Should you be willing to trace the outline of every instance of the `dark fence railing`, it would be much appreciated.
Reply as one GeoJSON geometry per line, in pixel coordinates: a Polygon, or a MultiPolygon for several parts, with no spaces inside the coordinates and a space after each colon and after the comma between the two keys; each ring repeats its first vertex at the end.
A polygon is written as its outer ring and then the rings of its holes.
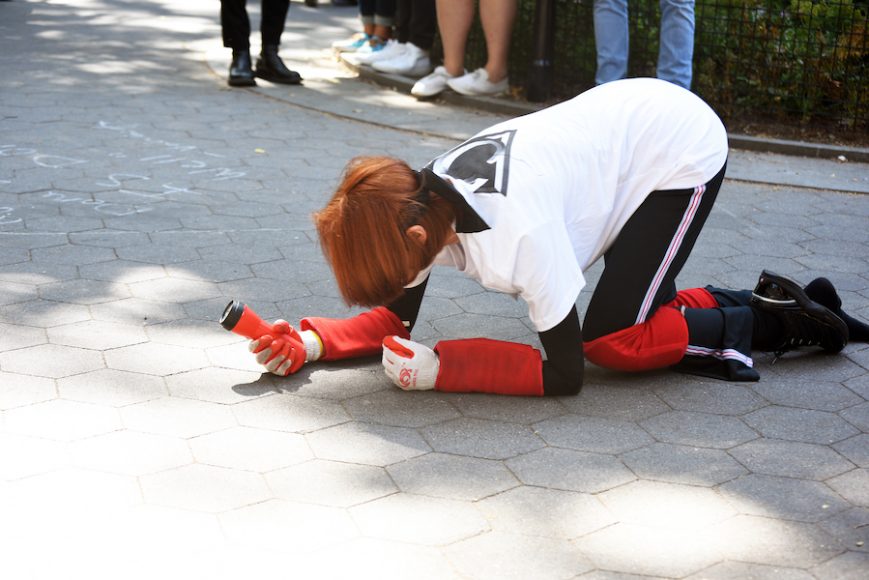
{"type": "MultiPolygon", "coordinates": [[[[799,135],[869,143],[869,0],[697,0],[693,90],[711,104],[732,128],[752,128],[785,137],[799,135]]],[[[529,96],[528,83],[532,83],[530,94],[533,100],[563,100],[594,86],[595,48],[591,0],[549,0],[553,13],[542,13],[550,23],[548,40],[535,35],[535,28],[540,22],[540,3],[547,0],[520,0],[510,56],[511,83],[517,99],[529,96]],[[544,63],[539,54],[549,41],[553,60],[544,63]]],[[[659,2],[655,0],[630,1],[630,53],[629,76],[654,76],[658,49],[659,2]]],[[[485,64],[485,41],[477,21],[469,38],[466,67],[472,69],[485,64]]]]}

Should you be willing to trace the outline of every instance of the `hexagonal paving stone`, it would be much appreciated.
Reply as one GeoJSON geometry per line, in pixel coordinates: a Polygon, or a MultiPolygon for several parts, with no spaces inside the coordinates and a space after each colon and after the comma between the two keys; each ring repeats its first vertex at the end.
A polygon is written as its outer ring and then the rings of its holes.
{"type": "Polygon", "coordinates": [[[815,522],[847,508],[848,504],[833,493],[824,484],[817,482],[755,474],[750,474],[722,485],[720,490],[741,513],[745,514],[811,522],[815,522]]]}
{"type": "Polygon", "coordinates": [[[306,571],[308,577],[330,579],[353,578],[375,578],[397,580],[412,578],[416,580],[459,580],[460,578],[445,556],[436,548],[370,538],[359,538],[349,542],[323,548],[310,554],[295,557],[293,561],[294,569],[306,571]]]}
{"type": "Polygon", "coordinates": [[[685,580],[737,580],[749,578],[766,578],[778,580],[816,580],[813,576],[806,571],[793,568],[776,567],[738,562],[723,562],[689,576],[685,580]]]}
{"type": "Polygon", "coordinates": [[[236,427],[193,438],[188,442],[198,462],[221,467],[260,472],[266,472],[309,460],[314,456],[302,435],[244,427],[236,427]]]}
{"type": "Polygon", "coordinates": [[[413,538],[414,543],[425,545],[444,545],[474,536],[488,529],[488,524],[471,503],[400,493],[355,507],[350,509],[350,513],[365,536],[405,542],[409,538],[413,538]]]}
{"type": "Polygon", "coordinates": [[[177,304],[216,297],[224,295],[216,284],[202,281],[170,278],[164,278],[133,283],[128,286],[134,297],[145,300],[168,302],[177,304]]]}
{"type": "Polygon", "coordinates": [[[777,406],[770,406],[751,413],[744,417],[745,422],[766,437],[770,438],[821,444],[831,444],[845,439],[858,433],[857,429],[852,426],[835,414],[819,411],[789,408],[777,406]]]}
{"type": "Polygon", "coordinates": [[[54,381],[47,378],[9,373],[0,371],[0,410],[10,409],[53,399],[57,396],[57,390],[54,381]]]}
{"type": "Polygon", "coordinates": [[[175,320],[186,317],[182,305],[165,302],[159,302],[137,299],[136,297],[102,304],[92,305],[90,309],[94,319],[129,324],[147,325],[167,321],[175,320]]]}
{"type": "Polygon", "coordinates": [[[347,401],[344,406],[353,418],[362,421],[405,427],[421,427],[461,416],[443,394],[431,392],[415,392],[409,393],[396,389],[391,389],[355,398],[347,401]]]}
{"type": "Polygon", "coordinates": [[[736,512],[718,493],[706,488],[677,484],[647,481],[636,481],[612,490],[606,491],[598,496],[601,501],[620,521],[624,523],[671,530],[698,530],[733,516],[736,512]]]}
{"type": "MultiPolygon", "coordinates": [[[[245,340],[222,346],[207,348],[205,352],[212,365],[219,367],[264,374],[268,374],[267,370],[256,362],[255,358],[248,349],[249,340],[245,340]]],[[[286,380],[293,380],[295,376],[286,380]]]]}
{"type": "Polygon", "coordinates": [[[88,280],[73,280],[44,285],[39,288],[39,294],[43,299],[85,305],[102,303],[130,297],[130,292],[126,285],[111,282],[88,280]]]}
{"type": "Polygon", "coordinates": [[[751,386],[755,391],[772,403],[789,407],[797,407],[821,411],[830,411],[835,412],[860,402],[860,398],[848,389],[836,383],[819,381],[807,382],[795,382],[791,380],[770,380],[757,383],[751,386]]]}
{"type": "Polygon", "coordinates": [[[98,370],[57,380],[58,390],[61,398],[71,400],[119,407],[151,400],[166,396],[167,392],[163,379],[159,377],[109,369],[98,370]]]}
{"type": "Polygon", "coordinates": [[[306,504],[274,499],[265,502],[234,510],[220,515],[222,526],[228,538],[232,541],[241,545],[262,546],[279,551],[283,554],[299,554],[328,546],[345,542],[359,535],[358,529],[344,509],[306,504]]]}
{"type": "Polygon", "coordinates": [[[0,479],[9,481],[51,471],[66,465],[66,444],[60,442],[39,438],[0,433],[0,479]]]}
{"type": "Polygon", "coordinates": [[[519,485],[518,481],[502,463],[497,461],[435,453],[431,453],[389,466],[387,470],[402,491],[415,494],[461,500],[476,501],[519,485]]]}
{"type": "MultiPolygon", "coordinates": [[[[220,325],[213,321],[182,319],[166,322],[162,322],[148,326],[146,332],[153,342],[179,346],[187,346],[194,345],[205,348],[237,343],[239,337],[223,329],[220,325]]],[[[218,311],[215,315],[221,315],[218,311]]]]}
{"type": "Polygon", "coordinates": [[[178,438],[125,431],[118,431],[70,443],[69,450],[72,463],[79,467],[128,475],[138,476],[192,463],[193,458],[185,441],[178,438]]]}
{"type": "Polygon", "coordinates": [[[866,570],[869,569],[869,554],[850,552],[838,556],[812,569],[812,571],[817,578],[835,578],[841,580],[858,580],[866,576],[866,570]]]}
{"type": "Polygon", "coordinates": [[[174,265],[166,268],[170,277],[218,283],[254,277],[249,265],[219,260],[207,260],[203,259],[174,265]]]}
{"type": "Polygon", "coordinates": [[[634,480],[634,475],[616,458],[611,456],[556,448],[544,448],[507,461],[507,465],[523,483],[557,489],[595,493],[603,491],[634,480]]]}
{"type": "Polygon", "coordinates": [[[37,294],[37,288],[31,285],[15,283],[15,282],[0,281],[0,304],[5,305],[9,305],[30,300],[37,294]]]}
{"type": "Polygon", "coordinates": [[[555,538],[571,539],[587,534],[615,523],[615,519],[610,511],[606,509],[596,497],[588,494],[529,486],[522,486],[482,500],[476,504],[489,521],[493,529],[497,531],[555,538]]]}
{"type": "Polygon", "coordinates": [[[340,425],[308,434],[306,437],[315,454],[319,458],[378,466],[384,466],[427,453],[432,450],[416,430],[405,428],[359,423],[354,422],[340,425]]]}
{"type": "Polygon", "coordinates": [[[20,526],[43,523],[42,533],[48,533],[52,524],[59,527],[74,526],[77,534],[87,527],[88,518],[98,518],[142,503],[142,494],[135,478],[121,475],[74,468],[66,468],[11,482],[4,491],[9,504],[30,518],[18,520],[20,526]]]}
{"type": "Polygon", "coordinates": [[[656,443],[648,447],[626,453],[622,457],[626,465],[641,478],[676,483],[682,483],[690,485],[714,486],[747,473],[746,469],[721,450],[706,449],[660,443],[656,443]]]}
{"type": "Polygon", "coordinates": [[[480,394],[456,394],[449,397],[449,402],[459,409],[464,416],[475,418],[524,424],[532,424],[556,416],[565,414],[566,410],[561,401],[550,397],[509,397],[480,394]]]}
{"type": "Polygon", "coordinates": [[[576,414],[596,416],[633,421],[639,421],[672,410],[656,394],[648,389],[641,389],[612,385],[589,384],[584,386],[578,396],[560,398],[561,403],[568,409],[576,414]]]}
{"type": "Polygon", "coordinates": [[[62,441],[70,441],[116,430],[122,426],[116,409],[101,406],[58,399],[5,411],[5,430],[9,432],[62,441]]]}
{"type": "Polygon", "coordinates": [[[865,402],[846,409],[840,412],[840,416],[865,433],[869,431],[869,402],[865,402]]]}
{"type": "Polygon", "coordinates": [[[435,450],[448,453],[491,459],[504,459],[544,447],[544,443],[528,426],[502,422],[468,418],[460,418],[423,429],[423,434],[435,450]]]}
{"type": "Polygon", "coordinates": [[[46,328],[83,321],[91,319],[91,315],[87,306],[62,303],[38,299],[18,304],[0,307],[0,320],[9,323],[27,325],[46,328]]]}
{"type": "Polygon", "coordinates": [[[754,473],[816,480],[821,481],[852,469],[853,465],[827,446],[804,443],[763,439],[759,439],[739,446],[730,450],[730,454],[754,473]]]}
{"type": "Polygon", "coordinates": [[[599,568],[630,574],[646,575],[660,577],[681,577],[705,568],[715,563],[721,559],[718,547],[705,541],[692,531],[680,530],[667,530],[623,523],[619,523],[583,537],[575,541],[576,546],[599,568]]]}
{"type": "Polygon", "coordinates": [[[228,407],[214,403],[167,397],[162,398],[124,407],[120,411],[123,422],[126,427],[143,432],[178,436],[187,438],[237,426],[234,416],[228,407]]]}
{"type": "Polygon", "coordinates": [[[0,365],[6,371],[16,373],[55,378],[63,377],[103,368],[102,358],[98,352],[82,349],[63,346],[46,344],[17,350],[0,354],[0,365]]]}
{"type": "Polygon", "coordinates": [[[748,388],[731,383],[706,383],[693,381],[689,383],[662,389],[657,389],[656,393],[667,403],[676,410],[726,415],[741,415],[763,406],[765,401],[748,388]]]}
{"type": "Polygon", "coordinates": [[[869,509],[856,507],[836,514],[820,522],[819,527],[839,540],[842,547],[846,547],[852,550],[858,550],[864,552],[869,552],[869,509]]]}
{"type": "Polygon", "coordinates": [[[347,422],[350,418],[339,403],[323,400],[315,400],[289,395],[274,395],[236,404],[232,408],[240,425],[291,432],[303,432],[314,431],[347,422]]]}
{"type": "Polygon", "coordinates": [[[0,351],[7,351],[34,346],[45,343],[47,339],[45,330],[38,328],[22,325],[4,324],[0,323],[0,351]]]}
{"type": "Polygon", "coordinates": [[[166,271],[162,265],[151,265],[123,260],[114,260],[112,261],[80,266],[79,271],[82,279],[111,281],[125,284],[167,277],[166,271]]]}
{"type": "Polygon", "coordinates": [[[34,262],[39,263],[71,265],[81,265],[113,260],[117,258],[114,250],[110,248],[105,248],[86,246],[63,245],[46,248],[38,248],[31,250],[31,255],[34,262]]]}
{"type": "Polygon", "coordinates": [[[566,415],[534,424],[534,431],[550,445],[571,449],[601,453],[616,454],[642,447],[654,441],[648,434],[632,422],[598,417],[585,417],[574,415],[566,415]]]}
{"type": "Polygon", "coordinates": [[[252,396],[251,390],[240,388],[255,382],[262,376],[258,373],[217,368],[207,368],[176,374],[165,378],[170,392],[173,396],[208,401],[225,404],[232,404],[250,400],[252,396]]]}
{"type": "Polygon", "coordinates": [[[300,396],[341,400],[351,399],[358,396],[380,391],[397,389],[385,375],[380,362],[364,364],[355,358],[344,362],[330,363],[328,368],[322,368],[312,367],[307,382],[298,386],[294,393],[300,396]],[[340,364],[350,368],[339,368],[340,364]]]}
{"type": "Polygon", "coordinates": [[[50,341],[54,344],[98,350],[105,350],[147,342],[147,337],[141,327],[128,324],[122,324],[91,320],[47,329],[50,341]]]}
{"type": "Polygon", "coordinates": [[[833,446],[837,451],[859,467],[869,467],[869,434],[861,434],[841,442],[833,446]]]}
{"type": "Polygon", "coordinates": [[[715,525],[695,536],[703,543],[715,547],[720,560],[731,560],[775,566],[806,568],[827,560],[841,551],[834,538],[813,524],[749,515],[740,515],[715,525]]]}
{"type": "Polygon", "coordinates": [[[749,428],[738,418],[711,414],[680,411],[673,411],[642,421],[641,425],[658,440],[667,443],[671,443],[702,447],[726,449],[757,438],[757,434],[749,428]]]}
{"type": "Polygon", "coordinates": [[[831,479],[826,482],[829,486],[848,501],[855,505],[865,507],[869,507],[869,469],[864,469],[856,469],[831,479]]]}
{"type": "Polygon", "coordinates": [[[262,477],[258,474],[237,470],[195,464],[139,477],[146,503],[209,512],[221,512],[248,505],[256,504],[269,499],[271,495],[262,477]]]}
{"type": "Polygon", "coordinates": [[[152,343],[144,343],[106,351],[105,356],[107,366],[115,369],[161,376],[165,376],[210,366],[203,349],[164,345],[152,343]]]}
{"type": "Polygon", "coordinates": [[[594,568],[591,562],[569,541],[549,538],[540,538],[501,532],[489,532],[454,544],[445,549],[446,554],[460,572],[470,578],[490,578],[524,580],[530,578],[537,580],[570,578],[594,568]]]}
{"type": "Polygon", "coordinates": [[[364,465],[359,465],[323,460],[314,460],[266,474],[267,482],[278,498],[289,500],[339,507],[347,507],[359,504],[392,494],[398,490],[382,468],[364,465]]]}

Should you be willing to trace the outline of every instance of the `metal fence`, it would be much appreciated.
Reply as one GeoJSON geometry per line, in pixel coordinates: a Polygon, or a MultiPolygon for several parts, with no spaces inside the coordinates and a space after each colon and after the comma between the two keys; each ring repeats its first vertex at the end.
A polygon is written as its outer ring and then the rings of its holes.
{"type": "MultiPolygon", "coordinates": [[[[795,129],[806,135],[869,142],[869,0],[697,0],[693,90],[711,104],[732,128],[754,127],[792,136],[795,129]]],[[[551,80],[551,100],[562,100],[594,86],[595,58],[592,0],[554,0],[551,31],[554,45],[551,80]]],[[[656,0],[630,1],[630,49],[629,76],[654,76],[658,49],[659,4],[656,0]]],[[[518,99],[524,97],[535,46],[535,13],[538,0],[519,0],[519,10],[513,36],[510,60],[511,83],[518,99]]],[[[478,21],[469,38],[466,66],[471,69],[485,64],[485,42],[478,21]]]]}

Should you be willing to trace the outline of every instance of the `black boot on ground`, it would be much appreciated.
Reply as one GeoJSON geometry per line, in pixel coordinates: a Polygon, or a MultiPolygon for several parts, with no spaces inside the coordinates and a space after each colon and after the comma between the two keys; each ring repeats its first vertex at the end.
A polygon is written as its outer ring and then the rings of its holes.
{"type": "Polygon", "coordinates": [[[830,353],[838,353],[848,343],[849,335],[847,324],[829,308],[812,300],[799,284],[789,278],[764,270],[752,294],[751,303],[752,307],[775,316],[781,324],[782,335],[769,350],[779,354],[804,346],[818,346],[830,353]]]}
{"type": "Polygon", "coordinates": [[[233,87],[252,86],[256,85],[251,62],[250,50],[234,49],[231,63],[229,71],[228,84],[233,87]]]}
{"type": "Polygon", "coordinates": [[[869,342],[869,325],[849,315],[842,310],[842,301],[832,283],[826,278],[817,278],[811,282],[805,287],[805,291],[809,298],[829,309],[843,320],[847,325],[849,332],[849,341],[854,342],[869,342]]]}
{"type": "Polygon", "coordinates": [[[298,73],[287,68],[282,60],[278,55],[278,47],[273,45],[264,46],[256,64],[256,76],[274,83],[285,84],[300,84],[303,80],[298,73]]]}

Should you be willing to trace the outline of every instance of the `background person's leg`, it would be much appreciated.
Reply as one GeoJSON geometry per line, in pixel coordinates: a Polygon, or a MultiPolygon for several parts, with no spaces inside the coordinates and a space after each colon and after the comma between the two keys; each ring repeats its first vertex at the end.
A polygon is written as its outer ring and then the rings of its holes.
{"type": "Polygon", "coordinates": [[[694,0],[660,0],[661,14],[659,55],[657,69],[657,77],[683,87],[690,90],[692,78],[692,66],[694,43],[695,22],[694,15],[694,0]]]}
{"type": "Polygon", "coordinates": [[[625,78],[627,73],[629,45],[628,10],[627,0],[594,0],[593,11],[597,64],[595,79],[597,85],[625,78]]]}

